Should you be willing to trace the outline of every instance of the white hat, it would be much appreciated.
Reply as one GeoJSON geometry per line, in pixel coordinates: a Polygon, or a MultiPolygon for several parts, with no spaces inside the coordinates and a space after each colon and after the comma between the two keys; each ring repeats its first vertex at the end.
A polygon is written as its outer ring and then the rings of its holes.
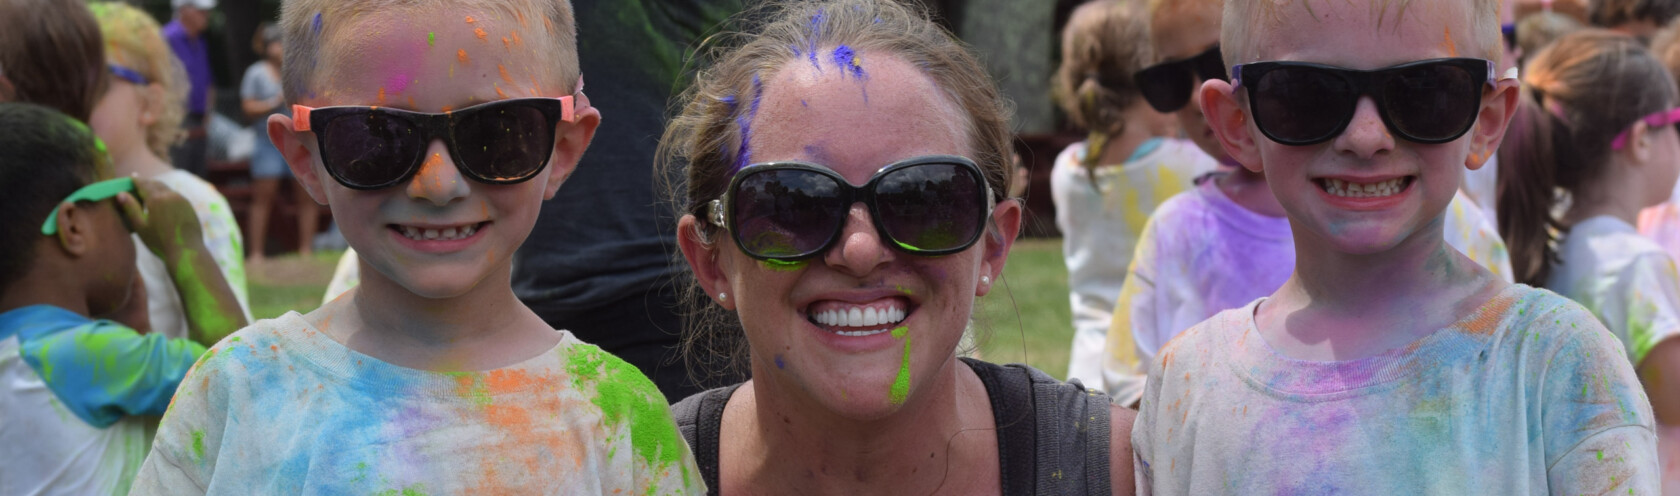
{"type": "Polygon", "coordinates": [[[216,0],[172,0],[172,7],[177,10],[186,7],[193,7],[202,10],[208,10],[213,9],[216,5],[216,0]]]}

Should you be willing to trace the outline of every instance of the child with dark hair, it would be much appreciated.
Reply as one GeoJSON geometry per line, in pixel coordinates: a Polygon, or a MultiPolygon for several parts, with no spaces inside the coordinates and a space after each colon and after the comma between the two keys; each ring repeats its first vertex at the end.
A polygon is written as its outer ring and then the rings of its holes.
{"type": "Polygon", "coordinates": [[[84,3],[55,0],[0,0],[0,19],[29,21],[7,23],[7,29],[0,30],[0,102],[14,101],[35,103],[55,109],[83,122],[88,121],[107,84],[105,58],[99,27],[84,3]]]}
{"type": "Polygon", "coordinates": [[[1632,36],[1643,42],[1649,42],[1653,35],[1680,14],[1680,0],[1593,0],[1588,2],[1588,20],[1594,25],[1632,36]]]}
{"type": "Polygon", "coordinates": [[[1673,258],[1653,241],[1638,234],[1634,224],[1641,209],[1661,204],[1671,196],[1680,172],[1680,135],[1672,125],[1680,121],[1680,95],[1668,69],[1636,40],[1622,34],[1596,29],[1568,34],[1532,58],[1523,77],[1527,92],[1506,149],[1514,167],[1502,180],[1501,222],[1521,282],[1543,286],[1577,301],[1591,311],[1618,340],[1643,383],[1659,427],[1680,425],[1680,393],[1666,379],[1680,376],[1680,334],[1680,276],[1673,258]],[[1571,201],[1561,216],[1554,216],[1558,188],[1567,192],[1571,201]]]}
{"type": "MultiPolygon", "coordinates": [[[[110,160],[88,127],[61,113],[33,104],[0,103],[0,213],[0,279],[0,494],[125,494],[142,461],[156,423],[154,417],[163,414],[179,382],[215,337],[199,333],[173,340],[160,334],[141,334],[118,323],[88,317],[122,308],[131,297],[136,258],[130,228],[171,265],[173,275],[207,274],[191,281],[206,293],[231,298],[231,291],[200,241],[198,221],[189,203],[161,184],[128,178],[94,182],[95,169],[110,160]],[[161,243],[178,236],[183,242],[161,243]]],[[[182,295],[189,311],[215,302],[190,293],[182,295]]]]}

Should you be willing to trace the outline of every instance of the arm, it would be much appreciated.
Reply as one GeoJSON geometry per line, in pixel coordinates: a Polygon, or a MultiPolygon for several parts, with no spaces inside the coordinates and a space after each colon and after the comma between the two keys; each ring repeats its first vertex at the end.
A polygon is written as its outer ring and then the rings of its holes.
{"type": "Polygon", "coordinates": [[[229,334],[247,325],[242,308],[218,265],[203,244],[198,218],[190,204],[171,189],[155,181],[137,180],[141,200],[125,194],[118,197],[129,224],[150,249],[164,261],[180,294],[188,323],[189,339],[208,347],[229,334]]]}
{"type": "Polygon", "coordinates": [[[1115,405],[1110,405],[1111,415],[1110,439],[1111,485],[1112,494],[1116,496],[1135,494],[1136,488],[1134,463],[1134,455],[1131,444],[1131,432],[1138,412],[1115,405]]]}
{"type": "Polygon", "coordinates": [[[205,347],[184,339],[170,339],[158,334],[142,335],[127,327],[108,321],[90,321],[74,329],[50,334],[20,333],[18,355],[32,367],[66,408],[91,426],[104,428],[127,416],[162,415],[181,381],[193,364],[205,351],[205,347]]]}
{"type": "Polygon", "coordinates": [[[1570,302],[1531,321],[1529,325],[1558,341],[1547,356],[1534,357],[1542,373],[1536,378],[1541,424],[1550,494],[1657,494],[1660,476],[1653,416],[1629,361],[1620,359],[1622,351],[1616,340],[1592,314],[1570,302]]]}
{"type": "Polygon", "coordinates": [[[1142,392],[1146,369],[1144,365],[1152,359],[1159,346],[1150,338],[1157,324],[1154,272],[1158,267],[1156,224],[1152,215],[1139,239],[1127,276],[1115,305],[1111,325],[1106,337],[1106,351],[1103,365],[1106,390],[1122,406],[1135,407],[1142,392]]]}

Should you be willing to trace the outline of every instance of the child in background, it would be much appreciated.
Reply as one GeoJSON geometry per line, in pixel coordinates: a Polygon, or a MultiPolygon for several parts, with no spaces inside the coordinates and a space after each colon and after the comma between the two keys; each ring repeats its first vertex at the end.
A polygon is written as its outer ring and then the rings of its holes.
{"type": "Polygon", "coordinates": [[[1680,134],[1673,125],[1680,122],[1680,98],[1669,71],[1632,37],[1597,29],[1568,34],[1534,57],[1522,77],[1530,92],[1511,135],[1514,168],[1506,181],[1502,198],[1510,214],[1502,221],[1522,283],[1541,284],[1586,306],[1621,342],[1626,356],[1643,381],[1665,443],[1680,442],[1669,431],[1680,424],[1680,393],[1668,378],[1680,377],[1680,340],[1670,339],[1680,334],[1680,277],[1673,258],[1658,245],[1638,234],[1634,225],[1640,210],[1669,199],[1680,172],[1680,134]],[[1570,206],[1560,217],[1553,218],[1556,188],[1569,192],[1570,206]],[[1563,233],[1554,240],[1553,230],[1563,233]]]}
{"type": "Polygon", "coordinates": [[[1068,376],[1101,385],[1103,342],[1136,240],[1150,214],[1160,202],[1193,186],[1192,179],[1217,168],[1217,162],[1188,141],[1161,137],[1177,132],[1171,118],[1151,109],[1143,100],[1131,75],[1152,61],[1146,14],[1140,2],[1128,0],[1097,0],[1075,9],[1063,34],[1063,61],[1055,77],[1056,98],[1075,125],[1090,131],[1088,140],[1068,146],[1057,158],[1051,173],[1051,190],[1056,210],[1056,222],[1062,234],[1076,331],[1068,376]]]}
{"type": "Polygon", "coordinates": [[[1404,7],[1388,2],[1230,0],[1221,37],[1232,82],[1212,81],[1201,88],[1205,110],[1223,146],[1246,167],[1263,171],[1288,215],[1299,258],[1291,278],[1272,295],[1198,324],[1163,347],[1151,368],[1133,438],[1141,491],[1146,494],[1446,494],[1485,489],[1520,494],[1655,494],[1658,480],[1651,410],[1627,361],[1603,358],[1622,354],[1618,342],[1581,306],[1548,291],[1506,282],[1447,245],[1439,228],[1467,168],[1479,167],[1499,144],[1519,100],[1518,82],[1496,77],[1501,51],[1497,0],[1414,0],[1404,7]]]}
{"type": "MultiPolygon", "coordinates": [[[[1236,167],[1161,205],[1151,217],[1140,238],[1116,305],[1107,337],[1101,384],[1122,406],[1135,404],[1143,391],[1145,375],[1159,348],[1174,336],[1221,311],[1243,306],[1282,287],[1295,265],[1296,250],[1289,223],[1262,170],[1236,167]]],[[[1235,164],[1218,143],[1201,110],[1199,87],[1204,80],[1227,80],[1218,40],[1223,2],[1219,0],[1157,1],[1152,1],[1152,36],[1163,62],[1137,74],[1141,88],[1158,110],[1176,109],[1181,123],[1201,147],[1224,163],[1235,164]]],[[[1477,206],[1461,194],[1453,197],[1443,227],[1448,244],[1496,273],[1509,279],[1509,260],[1497,232],[1477,206]]]]}
{"type": "MultiPolygon", "coordinates": [[[[271,114],[291,115],[283,97],[280,73],[283,52],[282,33],[278,26],[264,22],[258,29],[252,45],[261,58],[246,70],[240,88],[242,108],[253,121],[251,126],[257,140],[250,164],[252,191],[250,218],[251,249],[250,260],[254,266],[265,262],[270,214],[274,206],[275,198],[282,180],[290,182],[292,176],[277,148],[270,142],[266,130],[267,116],[271,114]]],[[[312,253],[312,239],[317,229],[318,215],[317,206],[302,187],[293,187],[294,203],[297,207],[298,255],[306,257],[312,253]]]]}
{"type": "Polygon", "coordinates": [[[571,3],[563,0],[423,0],[395,6],[379,1],[287,0],[280,16],[285,42],[284,89],[294,116],[269,116],[269,135],[314,200],[329,206],[360,261],[361,285],[315,311],[258,322],[221,342],[195,366],[175,400],[135,484],[136,495],[287,493],[572,494],[690,493],[704,488],[659,390],[634,367],[547,325],[512,294],[511,256],[529,234],[544,200],[553,197],[586,148],[601,117],[583,97],[571,3]]]}
{"type": "MultiPolygon", "coordinates": [[[[161,183],[188,200],[198,216],[203,245],[232,290],[232,298],[216,306],[214,312],[189,314],[180,295],[203,290],[204,285],[194,283],[178,287],[175,282],[180,275],[169,273],[169,267],[184,265],[167,263],[149,250],[137,249],[137,265],[145,287],[145,305],[149,330],[170,337],[185,337],[193,326],[218,339],[243,327],[249,316],[240,229],[225,198],[209,183],[189,172],[176,169],[166,159],[170,146],[181,139],[187,86],[183,69],[159,33],[161,28],[148,14],[126,3],[100,2],[89,4],[105,40],[107,65],[112,76],[104,94],[95,107],[89,124],[109,147],[116,177],[140,177],[161,183]]],[[[133,239],[137,247],[144,246],[138,235],[133,239]]],[[[137,322],[124,322],[136,327],[143,325],[137,322]]]]}
{"type": "Polygon", "coordinates": [[[0,102],[28,102],[53,108],[83,122],[88,120],[107,83],[104,49],[97,24],[83,3],[54,0],[0,0],[0,19],[12,20],[27,19],[29,22],[12,22],[0,32],[0,102]]]}
{"type": "Polygon", "coordinates": [[[1592,25],[1612,30],[1635,37],[1643,43],[1651,41],[1653,35],[1680,14],[1680,1],[1672,0],[1592,0],[1587,2],[1587,19],[1592,25]]]}
{"type": "MultiPolygon", "coordinates": [[[[0,103],[0,212],[0,284],[0,494],[126,494],[150,443],[155,423],[190,366],[219,335],[195,332],[189,338],[169,338],[158,333],[142,334],[119,323],[88,317],[111,312],[140,295],[131,294],[136,246],[129,242],[130,227],[166,260],[189,264],[190,268],[170,265],[172,275],[202,271],[210,277],[182,281],[231,300],[231,292],[199,240],[199,223],[190,205],[172,190],[156,182],[124,178],[93,183],[96,169],[108,167],[108,158],[87,126],[61,113],[33,104],[0,103]],[[179,236],[184,243],[160,243],[179,236]]],[[[187,294],[183,299],[193,309],[216,301],[187,294]]]]}
{"type": "MultiPolygon", "coordinates": [[[[1640,212],[1637,224],[1639,233],[1655,242],[1677,260],[1680,260],[1680,184],[1676,184],[1676,188],[1667,201],[1659,205],[1647,208],[1640,212]]],[[[1652,54],[1665,66],[1676,81],[1680,81],[1680,18],[1678,18],[1654,37],[1651,46],[1652,54]]]]}

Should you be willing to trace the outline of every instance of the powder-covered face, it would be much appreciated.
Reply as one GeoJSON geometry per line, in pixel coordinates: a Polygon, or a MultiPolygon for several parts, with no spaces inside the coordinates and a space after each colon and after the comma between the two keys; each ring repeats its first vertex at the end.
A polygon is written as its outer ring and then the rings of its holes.
{"type": "MultiPolygon", "coordinates": [[[[300,103],[312,106],[352,105],[389,107],[424,112],[442,112],[509,98],[565,96],[564,89],[549,73],[543,48],[550,48],[542,19],[516,19],[493,12],[467,9],[418,10],[386,9],[351,19],[322,19],[322,23],[347,22],[330,30],[333,39],[321,42],[336,56],[322,57],[314,96],[300,103]]],[[[346,188],[331,179],[322,167],[314,134],[302,133],[305,144],[314,154],[312,167],[344,235],[363,260],[380,273],[420,296],[439,298],[461,295],[492,274],[508,274],[511,255],[531,231],[543,200],[554,193],[547,185],[561,179],[554,159],[534,178],[514,185],[488,185],[463,177],[441,139],[428,144],[425,162],[409,182],[380,190],[362,191],[346,188]],[[430,231],[445,242],[432,242],[430,231]]]]}
{"type": "MultiPolygon", "coordinates": [[[[1302,230],[1345,253],[1371,253],[1384,251],[1419,232],[1430,229],[1439,237],[1443,210],[1456,192],[1470,155],[1475,128],[1456,141],[1437,145],[1422,145],[1391,135],[1380,118],[1372,97],[1361,97],[1354,119],[1340,137],[1312,146],[1285,146],[1265,138],[1246,116],[1248,101],[1245,90],[1239,90],[1248,134],[1257,144],[1261,166],[1273,191],[1288,214],[1300,240],[1302,230]],[[1326,190],[1335,180],[1361,184],[1382,184],[1398,180],[1410,186],[1380,202],[1351,202],[1326,190]]],[[[1314,2],[1312,11],[1295,5],[1278,8],[1279,21],[1255,33],[1257,60],[1310,62],[1356,69],[1375,69],[1420,60],[1458,56],[1475,57],[1483,48],[1469,45],[1472,14],[1461,0],[1416,0],[1401,16],[1389,15],[1380,25],[1370,5],[1336,1],[1314,2]]],[[[1490,114],[1484,105],[1480,128],[1490,114]]]]}
{"type": "MultiPolygon", "coordinates": [[[[718,263],[728,279],[729,298],[734,301],[751,346],[755,379],[804,391],[809,397],[792,401],[815,402],[828,410],[853,418],[879,418],[913,398],[919,385],[957,363],[953,353],[970,315],[983,265],[984,239],[965,252],[943,257],[920,257],[896,251],[878,236],[866,206],[854,203],[839,243],[819,257],[793,266],[764,264],[746,256],[729,240],[720,248],[718,263]],[[856,326],[818,324],[813,315],[852,311],[888,315],[888,323],[856,326]]],[[[762,95],[742,95],[741,104],[758,108],[748,124],[750,163],[797,160],[828,166],[856,186],[866,183],[880,167],[909,158],[937,154],[972,156],[968,135],[955,107],[929,77],[901,58],[872,51],[854,52],[845,47],[819,47],[815,59],[803,55],[762,79],[762,95]]]]}
{"type": "MultiPolygon", "coordinates": [[[[1187,59],[1195,56],[1219,44],[1221,8],[1217,4],[1206,8],[1167,5],[1151,19],[1151,34],[1157,54],[1155,63],[1187,59]]],[[[1190,103],[1174,113],[1187,136],[1206,153],[1224,162],[1230,162],[1207,122],[1202,109],[1199,91],[1192,91],[1190,103]]],[[[1198,90],[1202,82],[1198,76],[1194,84],[1198,90]]]]}

